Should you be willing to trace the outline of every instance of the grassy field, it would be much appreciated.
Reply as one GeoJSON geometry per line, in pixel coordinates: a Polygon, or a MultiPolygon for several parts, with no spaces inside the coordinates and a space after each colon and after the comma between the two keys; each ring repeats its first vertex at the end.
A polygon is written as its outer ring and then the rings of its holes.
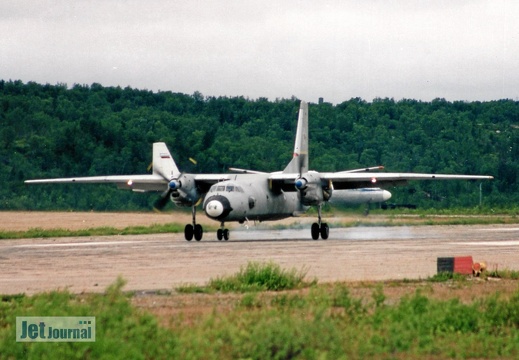
{"type": "Polygon", "coordinates": [[[360,284],[319,284],[314,280],[306,281],[304,271],[285,270],[272,263],[249,263],[236,274],[211,280],[206,286],[198,287],[186,285],[167,294],[156,295],[149,307],[140,307],[133,304],[140,295],[123,292],[124,280],[119,279],[102,294],[73,295],[65,291],[26,296],[3,296],[0,305],[0,353],[2,358],[77,358],[188,359],[346,359],[354,358],[405,359],[485,358],[514,359],[519,356],[519,292],[516,272],[494,273],[492,279],[505,276],[516,285],[510,293],[490,293],[467,299],[457,298],[455,289],[476,286],[492,281],[484,278],[473,283],[465,277],[442,274],[415,285],[413,281],[360,284]],[[96,316],[96,343],[18,343],[14,341],[16,316],[96,316]],[[209,311],[200,312],[195,316],[184,305],[186,297],[210,307],[209,311]],[[162,298],[178,303],[171,312],[165,314],[155,301],[162,298]],[[410,286],[413,291],[397,297],[391,295],[395,288],[410,286]],[[449,296],[435,294],[438,285],[452,289],[449,296]],[[222,293],[230,294],[225,306],[221,305],[222,293]]]}

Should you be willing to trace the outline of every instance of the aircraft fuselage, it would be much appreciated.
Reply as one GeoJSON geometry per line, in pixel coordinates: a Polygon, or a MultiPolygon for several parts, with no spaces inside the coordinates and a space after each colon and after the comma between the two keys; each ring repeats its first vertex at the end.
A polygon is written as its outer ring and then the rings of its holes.
{"type": "Polygon", "coordinates": [[[207,216],[214,220],[222,222],[234,221],[243,222],[249,220],[257,220],[261,221],[282,219],[293,216],[306,210],[306,207],[302,206],[297,192],[272,191],[269,187],[268,174],[261,175],[255,174],[236,174],[233,179],[214,184],[206,195],[203,206],[205,212],[207,216]]]}

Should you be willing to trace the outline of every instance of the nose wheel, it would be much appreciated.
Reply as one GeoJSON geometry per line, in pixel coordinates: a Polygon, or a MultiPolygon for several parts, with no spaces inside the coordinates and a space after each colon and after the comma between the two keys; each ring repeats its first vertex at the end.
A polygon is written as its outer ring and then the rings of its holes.
{"type": "Polygon", "coordinates": [[[322,223],[321,209],[321,205],[319,205],[318,208],[318,221],[317,223],[313,223],[311,229],[311,235],[313,240],[318,240],[320,236],[323,240],[324,240],[328,239],[329,235],[329,227],[327,223],[322,223]]]}
{"type": "Polygon", "coordinates": [[[217,230],[217,238],[219,241],[224,240],[226,241],[229,240],[229,230],[224,228],[224,223],[222,223],[221,226],[221,228],[217,230]]]}

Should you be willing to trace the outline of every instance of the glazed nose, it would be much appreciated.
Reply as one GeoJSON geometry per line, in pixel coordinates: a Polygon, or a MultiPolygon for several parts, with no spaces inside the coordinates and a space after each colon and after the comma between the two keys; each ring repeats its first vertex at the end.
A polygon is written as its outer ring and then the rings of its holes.
{"type": "Polygon", "coordinates": [[[205,207],[205,214],[211,218],[220,220],[226,217],[232,210],[229,200],[223,196],[218,195],[212,197],[207,200],[205,207]]]}

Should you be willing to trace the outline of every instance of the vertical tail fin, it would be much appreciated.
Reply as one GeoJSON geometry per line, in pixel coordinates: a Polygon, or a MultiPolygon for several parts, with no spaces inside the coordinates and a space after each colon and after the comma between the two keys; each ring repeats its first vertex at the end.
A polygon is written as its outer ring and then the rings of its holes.
{"type": "Polygon", "coordinates": [[[305,101],[301,101],[298,119],[297,129],[294,149],[293,158],[283,171],[285,173],[297,173],[301,174],[307,172],[309,167],[308,150],[308,105],[305,101]]]}
{"type": "Polygon", "coordinates": [[[165,143],[161,142],[153,143],[153,174],[157,174],[169,180],[180,176],[180,172],[171,155],[165,143]]]}

